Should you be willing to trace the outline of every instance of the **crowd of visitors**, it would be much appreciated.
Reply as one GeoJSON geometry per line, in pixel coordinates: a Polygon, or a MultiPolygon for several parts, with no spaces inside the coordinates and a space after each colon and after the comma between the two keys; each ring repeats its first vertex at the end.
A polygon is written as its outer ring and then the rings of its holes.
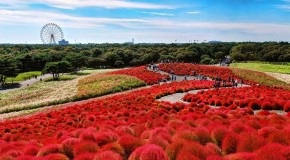
{"type": "MultiPolygon", "coordinates": [[[[229,75],[228,80],[225,80],[218,76],[218,77],[213,78],[214,82],[215,80],[214,87],[215,88],[226,87],[230,86],[234,87],[238,87],[238,84],[240,83],[242,87],[243,83],[243,80],[240,80],[240,82],[238,82],[238,80],[230,76],[229,75]]],[[[208,80],[208,77],[204,76],[206,75],[199,74],[195,71],[192,71],[190,75],[184,75],[184,79],[182,80],[188,80],[188,76],[192,76],[193,80],[208,80]]],[[[155,71],[159,71],[158,65],[156,64],[148,64],[148,69],[155,71]]],[[[177,81],[177,77],[174,72],[173,70],[169,70],[169,74],[170,74],[171,81],[177,81]]],[[[167,81],[166,79],[162,79],[161,82],[165,82],[167,81]]]]}

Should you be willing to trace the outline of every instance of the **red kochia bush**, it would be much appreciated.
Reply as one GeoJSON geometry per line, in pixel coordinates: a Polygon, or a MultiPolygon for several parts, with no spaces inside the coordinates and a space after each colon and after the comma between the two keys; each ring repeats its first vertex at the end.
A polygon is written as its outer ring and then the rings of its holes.
{"type": "Polygon", "coordinates": [[[27,145],[29,146],[25,147],[24,152],[25,155],[29,155],[33,156],[37,155],[38,151],[39,151],[39,147],[35,145],[27,145]]]}
{"type": "Polygon", "coordinates": [[[38,156],[45,156],[49,154],[56,153],[60,153],[60,149],[59,145],[55,144],[52,144],[45,146],[41,148],[37,155],[38,156]]]}
{"type": "Polygon", "coordinates": [[[241,152],[239,153],[230,154],[224,157],[226,158],[224,159],[229,160],[254,160],[258,158],[257,154],[253,153],[243,152],[241,152]]]}
{"type": "Polygon", "coordinates": [[[214,142],[215,143],[219,146],[221,147],[222,142],[228,131],[227,128],[226,128],[222,126],[218,126],[214,128],[211,134],[211,136],[214,142]]]}
{"type": "Polygon", "coordinates": [[[265,102],[262,102],[261,107],[263,110],[271,110],[272,108],[271,103],[267,101],[263,101],[265,102]]]}
{"type": "Polygon", "coordinates": [[[115,142],[114,143],[110,143],[103,146],[101,150],[104,151],[112,151],[119,154],[119,155],[123,156],[125,155],[125,151],[124,149],[119,143],[115,142]]]}
{"type": "Polygon", "coordinates": [[[84,154],[80,154],[76,156],[73,160],[93,160],[95,156],[95,153],[82,153],[84,154]]]}
{"type": "Polygon", "coordinates": [[[149,145],[142,146],[138,148],[130,155],[129,160],[169,160],[168,156],[167,155],[164,150],[160,147],[156,145],[151,144],[147,144],[149,145]]]}
{"type": "Polygon", "coordinates": [[[258,156],[258,160],[289,160],[290,156],[290,151],[289,146],[285,146],[280,144],[272,143],[271,143],[262,147],[255,152],[258,156]]]}
{"type": "Polygon", "coordinates": [[[118,154],[114,152],[110,151],[102,151],[104,152],[100,152],[95,155],[94,160],[122,160],[122,157],[118,154]]]}
{"type": "Polygon", "coordinates": [[[176,159],[178,160],[197,159],[195,158],[201,159],[205,159],[210,155],[216,155],[215,150],[214,152],[211,148],[210,150],[208,149],[204,146],[196,142],[188,141],[187,140],[183,147],[179,152],[176,159]]]}
{"type": "Polygon", "coordinates": [[[246,132],[242,134],[241,134],[239,143],[237,148],[237,152],[252,152],[258,149],[262,146],[265,145],[265,140],[264,138],[259,136],[256,134],[250,132],[246,132]]]}
{"type": "Polygon", "coordinates": [[[79,140],[75,138],[69,138],[65,140],[61,143],[61,151],[67,156],[72,159],[74,157],[73,153],[73,149],[75,145],[76,144],[80,141],[79,140]]]}
{"type": "Polygon", "coordinates": [[[236,153],[237,148],[238,146],[239,140],[239,136],[235,133],[230,133],[226,135],[222,142],[222,150],[225,154],[236,153]]]}
{"type": "Polygon", "coordinates": [[[119,137],[116,133],[110,132],[97,132],[95,135],[95,140],[98,144],[99,145],[101,146],[106,144],[109,143],[117,141],[119,138],[119,137]]]}
{"type": "Polygon", "coordinates": [[[44,157],[43,158],[43,159],[52,160],[69,160],[69,158],[68,157],[64,155],[59,153],[54,153],[56,154],[50,154],[44,157]]]}
{"type": "Polygon", "coordinates": [[[197,128],[194,132],[196,136],[198,142],[202,144],[203,145],[204,145],[209,142],[211,142],[211,137],[210,133],[207,129],[203,127],[204,128],[197,128]]]}
{"type": "Polygon", "coordinates": [[[96,153],[99,149],[99,147],[96,142],[90,141],[82,141],[78,142],[78,143],[74,145],[74,149],[73,150],[74,156],[79,155],[77,154],[90,153],[96,153]]]}
{"type": "Polygon", "coordinates": [[[174,143],[172,143],[167,147],[166,151],[168,155],[171,160],[175,160],[177,156],[182,149],[186,142],[185,140],[178,138],[179,139],[174,139],[176,140],[172,142],[174,143]]]}
{"type": "Polygon", "coordinates": [[[284,109],[282,109],[286,112],[290,112],[290,100],[284,105],[284,109]]]}
{"type": "Polygon", "coordinates": [[[260,105],[256,100],[252,100],[248,105],[248,107],[254,110],[258,110],[261,109],[260,105]]]}
{"type": "Polygon", "coordinates": [[[120,136],[119,144],[124,148],[125,152],[126,155],[124,156],[129,157],[130,154],[138,147],[142,145],[142,143],[140,139],[128,134],[129,135],[125,135],[121,137],[120,136]]]}

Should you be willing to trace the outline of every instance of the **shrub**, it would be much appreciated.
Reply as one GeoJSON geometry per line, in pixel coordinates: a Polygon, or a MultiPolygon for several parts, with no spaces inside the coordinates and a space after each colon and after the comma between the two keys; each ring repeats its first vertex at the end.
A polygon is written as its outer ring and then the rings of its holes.
{"type": "Polygon", "coordinates": [[[110,151],[102,151],[104,152],[100,152],[95,155],[94,160],[122,160],[122,157],[118,154],[114,152],[110,151]]]}
{"type": "Polygon", "coordinates": [[[217,154],[218,155],[222,155],[222,151],[221,148],[214,143],[208,142],[210,143],[207,143],[205,147],[206,147],[206,149],[213,153],[217,154]]]}
{"type": "Polygon", "coordinates": [[[209,142],[211,142],[211,137],[210,132],[209,132],[204,128],[197,128],[194,132],[196,136],[198,142],[199,142],[203,145],[204,145],[209,142]]]}
{"type": "Polygon", "coordinates": [[[270,135],[268,139],[273,143],[279,143],[285,145],[290,145],[290,137],[289,133],[290,135],[289,131],[287,134],[287,131],[283,131],[277,130],[279,131],[274,132],[270,135]]]}
{"type": "Polygon", "coordinates": [[[232,160],[251,160],[258,159],[258,158],[257,154],[253,153],[241,152],[239,153],[230,154],[226,156],[225,155],[225,159],[232,160]]]}
{"type": "Polygon", "coordinates": [[[163,148],[164,150],[169,144],[169,142],[163,138],[159,136],[153,136],[149,139],[149,143],[152,144],[154,144],[159,146],[163,148]]]}
{"type": "Polygon", "coordinates": [[[156,145],[151,144],[147,144],[149,145],[142,146],[138,148],[130,155],[129,160],[169,160],[169,159],[164,150],[160,147],[156,145]]]}
{"type": "Polygon", "coordinates": [[[283,110],[286,112],[290,112],[290,99],[284,106],[283,110]]]}
{"type": "Polygon", "coordinates": [[[167,147],[166,151],[170,159],[170,160],[174,160],[178,157],[177,156],[182,149],[185,144],[185,140],[183,139],[177,138],[179,139],[174,139],[176,140],[172,142],[174,143],[172,143],[167,147]]]}
{"type": "Polygon", "coordinates": [[[241,122],[233,122],[230,127],[231,130],[237,133],[241,133],[247,130],[246,126],[241,122]]]}
{"type": "Polygon", "coordinates": [[[94,137],[99,146],[105,145],[105,144],[117,141],[119,138],[119,137],[116,133],[110,132],[98,132],[94,135],[96,136],[94,137]]]}
{"type": "Polygon", "coordinates": [[[84,154],[80,154],[76,156],[75,157],[73,160],[93,160],[95,156],[95,153],[82,153],[84,154]]]}
{"type": "Polygon", "coordinates": [[[248,107],[254,110],[258,110],[262,108],[261,107],[259,103],[255,100],[252,100],[248,105],[248,107]]]}
{"type": "Polygon", "coordinates": [[[278,130],[278,129],[272,126],[268,126],[264,127],[258,130],[258,134],[263,137],[266,138],[267,138],[273,133],[277,132],[278,130]]]}
{"type": "Polygon", "coordinates": [[[215,105],[218,106],[222,106],[222,103],[220,99],[216,99],[215,101],[215,105]]]}
{"type": "Polygon", "coordinates": [[[96,142],[90,141],[82,141],[78,142],[78,143],[74,145],[74,149],[73,150],[74,156],[79,155],[77,154],[90,153],[96,153],[99,149],[99,147],[96,142]]]}
{"type": "Polygon", "coordinates": [[[103,146],[101,150],[104,151],[113,151],[121,155],[122,156],[126,155],[125,154],[125,150],[124,149],[119,143],[115,142],[114,143],[110,143],[103,146]]]}
{"type": "Polygon", "coordinates": [[[47,156],[45,155],[56,153],[60,153],[60,149],[59,145],[55,144],[52,144],[45,146],[41,148],[39,152],[37,154],[38,157],[43,156],[47,156]]]}
{"type": "Polygon", "coordinates": [[[246,132],[242,134],[237,148],[237,152],[252,152],[264,145],[265,145],[265,141],[264,138],[260,137],[257,135],[251,132],[246,132]]]}
{"type": "Polygon", "coordinates": [[[194,159],[198,158],[201,159],[205,159],[210,155],[214,155],[216,154],[212,151],[207,149],[207,148],[196,142],[187,141],[184,146],[180,151],[178,155],[177,156],[177,160],[192,159],[190,158],[194,159]]]}
{"type": "Polygon", "coordinates": [[[189,130],[184,130],[182,131],[181,131],[177,133],[176,132],[177,137],[185,140],[193,141],[197,141],[197,137],[195,133],[193,132],[195,131],[189,130]]]}
{"type": "MultiPolygon", "coordinates": [[[[33,156],[23,155],[18,157],[17,156],[17,160],[36,160],[38,159],[33,156]]],[[[3,160],[1,156],[0,155],[0,159],[3,160]]],[[[9,160],[8,158],[7,160],[9,160]]]]}
{"type": "Polygon", "coordinates": [[[74,157],[73,150],[74,146],[79,142],[79,140],[75,138],[69,138],[65,140],[61,143],[61,149],[62,153],[63,153],[71,159],[74,157]]]}
{"type": "Polygon", "coordinates": [[[138,147],[142,145],[142,143],[140,139],[128,134],[129,135],[125,135],[120,138],[119,143],[124,149],[125,151],[125,155],[126,153],[125,157],[129,157],[130,154],[138,147]]]}
{"type": "Polygon", "coordinates": [[[261,107],[263,110],[271,110],[272,108],[271,103],[267,101],[263,101],[265,102],[262,102],[261,107]]]}
{"type": "Polygon", "coordinates": [[[221,156],[217,155],[211,155],[207,157],[206,160],[224,160],[221,156]]]}
{"type": "Polygon", "coordinates": [[[237,149],[239,141],[239,136],[235,133],[228,133],[225,137],[222,142],[222,151],[226,154],[235,153],[237,149]]]}
{"type": "Polygon", "coordinates": [[[256,151],[255,152],[258,156],[258,160],[287,160],[287,158],[290,158],[289,155],[290,155],[289,150],[290,149],[286,146],[279,144],[274,143],[270,143],[262,147],[256,151]]]}
{"type": "MultiPolygon", "coordinates": [[[[86,130],[80,133],[79,138],[81,141],[96,141],[95,137],[95,133],[90,129],[86,129],[86,130]]],[[[96,133],[96,130],[95,131],[96,133]]]]}
{"type": "Polygon", "coordinates": [[[68,160],[70,159],[66,156],[62,154],[58,153],[53,153],[55,154],[50,154],[44,157],[43,158],[43,159],[54,160],[68,160]]]}
{"type": "Polygon", "coordinates": [[[25,156],[26,155],[36,156],[39,151],[39,147],[35,145],[27,145],[29,146],[25,147],[24,152],[25,156]]]}
{"type": "Polygon", "coordinates": [[[282,106],[281,102],[275,101],[273,101],[272,105],[272,109],[275,110],[283,110],[283,104],[282,106]]]}

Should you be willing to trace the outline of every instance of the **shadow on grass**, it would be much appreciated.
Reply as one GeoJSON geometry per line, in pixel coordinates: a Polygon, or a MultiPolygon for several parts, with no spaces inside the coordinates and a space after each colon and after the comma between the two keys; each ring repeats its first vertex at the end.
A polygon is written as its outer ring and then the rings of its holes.
{"type": "Polygon", "coordinates": [[[20,88],[21,87],[20,83],[8,83],[7,85],[6,83],[4,87],[0,87],[0,91],[1,90],[13,89],[20,88]]]}

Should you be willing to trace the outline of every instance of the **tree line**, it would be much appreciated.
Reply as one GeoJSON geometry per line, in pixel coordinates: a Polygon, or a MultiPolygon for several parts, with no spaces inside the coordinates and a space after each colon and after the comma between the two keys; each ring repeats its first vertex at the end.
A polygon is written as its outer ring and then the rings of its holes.
{"type": "Polygon", "coordinates": [[[137,66],[160,61],[174,61],[207,64],[213,64],[221,62],[226,56],[230,56],[232,61],[251,61],[284,62],[290,62],[290,44],[286,42],[276,42],[254,43],[250,42],[238,43],[231,42],[229,43],[215,43],[171,44],[137,44],[133,45],[127,44],[102,44],[80,45],[58,46],[36,45],[0,45],[0,83],[2,83],[7,76],[14,76],[21,72],[36,71],[53,72],[51,71],[59,72],[70,71],[77,72],[81,67],[96,68],[104,68],[132,66],[137,66]],[[63,70],[58,68],[65,68],[63,70]]]}

